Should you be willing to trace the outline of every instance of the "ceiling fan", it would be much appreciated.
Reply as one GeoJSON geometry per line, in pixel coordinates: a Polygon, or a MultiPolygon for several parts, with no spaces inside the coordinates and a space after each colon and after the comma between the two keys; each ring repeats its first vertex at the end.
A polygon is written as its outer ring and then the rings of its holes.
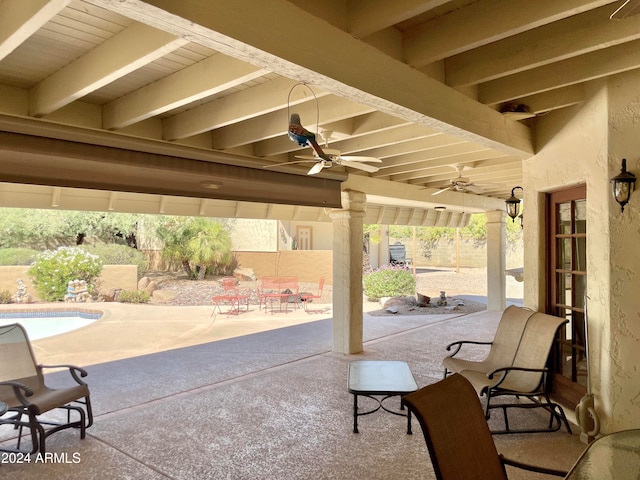
{"type": "Polygon", "coordinates": [[[295,157],[302,159],[298,161],[288,162],[264,166],[268,168],[299,163],[315,163],[307,173],[309,175],[314,175],[326,168],[330,168],[334,165],[342,165],[372,173],[377,172],[380,168],[362,162],[382,163],[380,159],[374,157],[362,156],[342,155],[340,151],[335,149],[329,149],[328,144],[333,132],[329,131],[322,132],[322,136],[325,141],[325,148],[323,148],[316,142],[316,134],[307,130],[301,125],[299,114],[293,113],[290,117],[288,133],[290,139],[301,146],[307,146],[311,147],[313,151],[313,155],[301,155],[295,157]]]}
{"type": "Polygon", "coordinates": [[[622,3],[623,4],[619,7],[610,15],[610,19],[617,20],[621,20],[629,16],[640,14],[640,0],[627,0],[622,3]]]}
{"type": "Polygon", "coordinates": [[[470,181],[470,179],[462,177],[462,172],[466,166],[458,164],[454,166],[458,172],[458,176],[450,180],[449,184],[442,187],[431,195],[437,195],[445,192],[450,190],[458,192],[470,192],[476,194],[482,194],[486,192],[479,186],[470,181]]]}

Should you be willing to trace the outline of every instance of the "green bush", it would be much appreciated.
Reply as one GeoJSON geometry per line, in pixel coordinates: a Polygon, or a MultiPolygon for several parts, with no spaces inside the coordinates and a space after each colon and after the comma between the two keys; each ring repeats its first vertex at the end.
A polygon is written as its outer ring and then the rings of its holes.
{"type": "Polygon", "coordinates": [[[148,267],[148,262],[146,256],[138,250],[125,245],[115,244],[102,244],[104,245],[88,246],[83,245],[82,248],[91,253],[98,256],[104,265],[137,265],[137,271],[138,279],[142,278],[148,267]]]}
{"type": "Polygon", "coordinates": [[[25,248],[8,248],[4,249],[0,249],[0,265],[4,266],[31,265],[39,251],[37,250],[25,248]]]}
{"type": "Polygon", "coordinates": [[[122,303],[148,303],[150,300],[150,295],[147,291],[143,290],[138,290],[132,291],[124,290],[119,293],[118,297],[118,301],[122,303]]]}
{"type": "Polygon", "coordinates": [[[7,290],[3,290],[5,291],[0,291],[0,304],[8,304],[13,303],[13,297],[11,293],[7,290]]]}
{"type": "Polygon", "coordinates": [[[403,296],[414,295],[416,290],[416,281],[411,271],[403,267],[391,266],[383,266],[364,276],[364,292],[367,298],[374,301],[378,300],[383,297],[403,296]]]}
{"type": "Polygon", "coordinates": [[[86,281],[88,290],[92,292],[95,288],[94,282],[101,273],[103,266],[99,258],[80,247],[60,247],[56,250],[48,250],[37,255],[34,263],[28,272],[33,279],[33,283],[40,298],[46,301],[62,301],[67,291],[69,281],[78,279],[86,281]]]}

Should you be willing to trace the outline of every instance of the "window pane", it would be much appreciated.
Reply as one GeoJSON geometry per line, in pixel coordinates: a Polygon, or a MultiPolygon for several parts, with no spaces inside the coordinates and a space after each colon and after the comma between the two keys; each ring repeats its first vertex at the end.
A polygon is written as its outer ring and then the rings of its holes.
{"type": "Polygon", "coordinates": [[[558,204],[558,208],[557,217],[558,220],[557,231],[558,234],[571,234],[571,202],[558,204]]]}
{"type": "Polygon", "coordinates": [[[577,271],[586,272],[586,237],[575,238],[575,264],[573,269],[577,271]]]}
{"type": "Polygon", "coordinates": [[[571,286],[570,282],[571,274],[557,273],[557,290],[556,295],[557,303],[561,305],[570,305],[571,286]],[[566,297],[569,296],[569,298],[566,297]]]}
{"type": "Polygon", "coordinates": [[[579,233],[586,233],[586,200],[577,200],[574,204],[575,223],[575,227],[574,232],[579,233]]]}
{"type": "Polygon", "coordinates": [[[564,270],[571,270],[571,238],[559,238],[557,248],[557,261],[556,268],[564,270]]]}

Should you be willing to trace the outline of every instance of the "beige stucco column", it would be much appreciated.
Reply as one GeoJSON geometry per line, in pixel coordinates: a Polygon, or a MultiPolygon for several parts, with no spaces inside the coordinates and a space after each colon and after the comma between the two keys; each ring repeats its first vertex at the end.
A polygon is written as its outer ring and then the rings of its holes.
{"type": "Polygon", "coordinates": [[[331,210],[330,215],[333,222],[333,352],[352,354],[363,351],[363,297],[362,274],[363,250],[363,220],[365,212],[366,195],[361,192],[348,190],[341,193],[343,210],[331,210]]]}
{"type": "Polygon", "coordinates": [[[487,310],[504,310],[506,306],[506,280],[505,276],[506,264],[506,238],[505,211],[486,211],[487,221],[487,310]]]}

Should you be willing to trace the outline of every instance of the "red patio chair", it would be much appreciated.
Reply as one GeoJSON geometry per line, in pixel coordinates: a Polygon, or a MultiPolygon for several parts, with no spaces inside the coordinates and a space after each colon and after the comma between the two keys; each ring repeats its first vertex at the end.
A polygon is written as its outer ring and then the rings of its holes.
{"type": "Polygon", "coordinates": [[[304,292],[300,294],[300,299],[303,304],[304,311],[306,311],[308,307],[308,303],[314,299],[318,299],[322,297],[322,294],[325,280],[324,277],[319,280],[317,293],[315,295],[310,293],[306,293],[304,292]]]}
{"type": "Polygon", "coordinates": [[[246,305],[247,312],[249,308],[249,299],[248,295],[241,294],[236,285],[236,279],[233,277],[224,277],[222,280],[223,294],[219,295],[215,295],[211,298],[214,305],[212,315],[216,313],[216,309],[222,314],[222,305],[229,303],[230,309],[226,312],[228,315],[235,314],[239,314],[241,304],[246,305]]]}

